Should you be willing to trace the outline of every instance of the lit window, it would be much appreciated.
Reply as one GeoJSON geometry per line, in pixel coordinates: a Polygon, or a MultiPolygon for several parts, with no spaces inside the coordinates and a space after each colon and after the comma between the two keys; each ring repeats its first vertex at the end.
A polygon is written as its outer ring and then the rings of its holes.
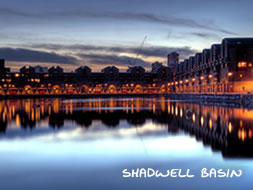
{"type": "Polygon", "coordinates": [[[247,66],[247,62],[241,61],[243,62],[238,62],[238,68],[246,68],[247,66]]]}

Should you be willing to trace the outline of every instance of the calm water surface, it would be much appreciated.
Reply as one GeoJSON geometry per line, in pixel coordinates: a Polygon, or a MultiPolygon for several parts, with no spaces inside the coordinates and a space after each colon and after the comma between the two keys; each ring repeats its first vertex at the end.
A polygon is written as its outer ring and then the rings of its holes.
{"type": "Polygon", "coordinates": [[[188,189],[222,189],[226,188],[233,189],[253,189],[253,111],[240,108],[231,108],[174,102],[163,98],[114,98],[98,99],[46,99],[0,100],[0,190],[19,189],[33,190],[58,189],[188,189]],[[122,178],[122,171],[125,167],[129,170],[139,168],[151,168],[163,171],[169,169],[178,168],[183,170],[190,169],[191,173],[195,174],[195,178],[122,178]],[[200,178],[200,172],[202,168],[231,169],[242,169],[243,175],[239,178],[200,178]]]}

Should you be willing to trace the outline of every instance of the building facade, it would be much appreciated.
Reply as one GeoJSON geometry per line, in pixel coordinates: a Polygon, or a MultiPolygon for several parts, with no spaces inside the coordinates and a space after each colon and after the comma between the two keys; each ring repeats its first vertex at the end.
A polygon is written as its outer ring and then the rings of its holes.
{"type": "Polygon", "coordinates": [[[178,64],[177,65],[175,73],[175,79],[172,79],[168,84],[172,92],[177,93],[247,93],[251,93],[253,90],[253,38],[224,38],[221,44],[216,44],[212,45],[210,49],[204,49],[202,53],[198,53],[191,57],[178,64]]]}
{"type": "Polygon", "coordinates": [[[249,93],[253,92],[253,38],[224,38],[221,44],[213,44],[210,49],[204,49],[201,53],[197,53],[193,56],[180,62],[178,53],[173,52],[168,55],[168,66],[165,66],[161,63],[157,62],[152,65],[152,70],[148,73],[142,66],[132,66],[125,72],[120,72],[118,68],[114,66],[109,66],[105,68],[100,72],[94,72],[87,66],[82,66],[78,68],[73,72],[65,72],[60,66],[48,68],[38,66],[34,67],[22,67],[19,72],[10,72],[10,68],[5,68],[4,60],[0,60],[0,95],[4,96],[13,95],[35,95],[58,94],[151,94],[182,93],[190,94],[195,93],[207,94],[232,93],[249,93]]]}
{"type": "Polygon", "coordinates": [[[106,67],[99,72],[94,72],[87,66],[82,66],[78,68],[73,72],[65,72],[60,66],[48,68],[26,67],[22,67],[19,72],[10,72],[10,70],[6,69],[3,61],[3,69],[1,69],[0,82],[0,95],[4,96],[13,95],[46,95],[85,94],[128,94],[161,93],[168,93],[167,83],[169,82],[171,72],[169,68],[165,66],[162,66],[150,72],[146,72],[144,68],[140,66],[135,66],[131,67],[125,72],[119,72],[118,68],[114,66],[110,66],[106,67]]]}

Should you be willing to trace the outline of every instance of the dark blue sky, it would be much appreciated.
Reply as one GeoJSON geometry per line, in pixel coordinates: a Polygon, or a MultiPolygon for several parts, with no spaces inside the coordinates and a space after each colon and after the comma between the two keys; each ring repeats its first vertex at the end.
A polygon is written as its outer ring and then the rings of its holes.
{"type": "Polygon", "coordinates": [[[0,57],[7,59],[7,65],[16,68],[27,64],[54,65],[59,64],[69,71],[81,64],[89,65],[94,70],[98,70],[107,65],[114,64],[124,70],[135,57],[137,50],[145,36],[148,37],[144,45],[144,48],[137,63],[148,68],[150,63],[156,60],[166,63],[166,54],[175,50],[179,51],[183,59],[205,48],[209,48],[211,44],[219,42],[225,37],[252,36],[253,28],[251,24],[253,19],[252,9],[253,3],[251,0],[232,1],[218,1],[214,0],[210,1],[202,0],[155,0],[157,1],[133,0],[124,1],[118,0],[94,0],[90,1],[80,0],[45,0],[41,1],[27,0],[4,0],[0,2],[0,21],[1,25],[0,36],[0,57]]]}

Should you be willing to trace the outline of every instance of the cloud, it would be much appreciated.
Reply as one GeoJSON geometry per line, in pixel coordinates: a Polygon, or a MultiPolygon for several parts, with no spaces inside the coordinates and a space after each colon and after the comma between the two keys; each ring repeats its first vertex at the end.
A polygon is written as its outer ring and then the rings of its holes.
{"type": "Polygon", "coordinates": [[[32,15],[29,13],[23,12],[18,10],[6,8],[0,8],[0,15],[6,15],[4,16],[9,15],[20,16],[25,17],[29,17],[32,15]]]}
{"type": "Polygon", "coordinates": [[[51,12],[53,11],[39,12],[25,12],[17,10],[4,8],[0,9],[0,15],[5,16],[7,15],[14,16],[33,18],[46,19],[56,19],[76,17],[95,19],[108,19],[117,20],[124,21],[122,20],[131,21],[136,21],[153,23],[166,25],[169,26],[175,26],[192,28],[203,29],[219,32],[226,34],[230,34],[234,35],[235,33],[218,27],[214,25],[213,26],[200,23],[193,19],[188,18],[184,18],[172,16],[167,16],[157,15],[149,13],[123,12],[110,12],[102,11],[98,12],[92,11],[93,12],[77,10],[69,11],[57,11],[51,12]]]}
{"type": "Polygon", "coordinates": [[[69,67],[77,65],[83,64],[87,65],[96,70],[95,66],[96,67],[101,67],[109,65],[114,65],[124,69],[133,64],[142,66],[146,68],[150,68],[150,64],[154,61],[165,60],[169,52],[177,51],[180,55],[180,59],[185,59],[194,54],[198,51],[192,49],[189,47],[174,47],[152,46],[147,47],[143,48],[138,58],[136,58],[136,54],[140,48],[136,47],[107,46],[79,45],[80,44],[72,45],[50,44],[34,44],[32,45],[19,45],[24,48],[10,48],[4,47],[0,48],[0,52],[1,58],[5,59],[9,62],[16,62],[15,67],[17,68],[22,62],[33,63],[54,63],[64,65],[69,67]]]}
{"type": "MultiPolygon", "coordinates": [[[[103,46],[83,45],[78,44],[74,45],[70,45],[50,44],[34,44],[29,46],[29,47],[34,48],[45,49],[57,51],[61,50],[76,51],[83,52],[81,51],[90,52],[99,52],[114,53],[112,54],[119,53],[130,53],[134,55],[132,56],[135,56],[139,50],[139,47],[132,47],[112,46],[103,46]]],[[[175,51],[179,53],[182,58],[185,58],[190,56],[196,53],[198,51],[196,50],[195,50],[190,47],[175,47],[155,46],[149,46],[147,47],[143,47],[140,53],[141,56],[148,57],[153,57],[164,58],[169,54],[167,53],[173,52],[175,51]]]]}
{"type": "Polygon", "coordinates": [[[142,55],[147,56],[162,57],[166,57],[168,54],[169,53],[173,52],[177,52],[181,55],[179,56],[184,58],[187,57],[196,53],[197,51],[186,46],[187,47],[156,47],[154,46],[152,47],[143,48],[142,52],[141,53],[142,55]]]}
{"type": "Polygon", "coordinates": [[[68,56],[57,54],[53,52],[49,53],[44,51],[39,51],[27,49],[17,48],[0,48],[0,56],[8,61],[21,62],[29,62],[48,63],[54,63],[65,64],[76,65],[78,61],[75,57],[71,56],[68,56]]]}
{"type": "Polygon", "coordinates": [[[45,63],[52,63],[70,65],[80,65],[80,63],[86,64],[90,66],[95,65],[99,65],[104,66],[109,65],[122,66],[126,67],[130,65],[135,62],[136,62],[137,65],[140,65],[144,67],[150,67],[150,63],[147,62],[139,58],[135,60],[135,57],[126,56],[122,56],[113,54],[107,55],[109,54],[93,53],[73,53],[74,56],[67,56],[55,53],[50,53],[43,51],[32,50],[28,49],[16,48],[0,48],[0,54],[2,59],[3,57],[6,61],[13,62],[17,62],[21,63],[22,62],[45,63]]]}
{"type": "Polygon", "coordinates": [[[79,56],[85,60],[85,63],[91,64],[104,65],[124,66],[129,66],[135,62],[136,64],[137,65],[145,67],[150,67],[150,63],[147,62],[139,58],[135,59],[134,57],[126,56],[113,55],[97,54],[88,54],[82,53],[84,54],[78,54],[78,56],[79,56]]]}
{"type": "Polygon", "coordinates": [[[209,33],[197,32],[188,33],[190,34],[190,35],[202,38],[218,38],[219,40],[219,36],[214,34],[209,33]]]}
{"type": "Polygon", "coordinates": [[[136,20],[150,22],[164,24],[169,26],[174,25],[172,26],[177,26],[188,27],[193,28],[206,29],[214,31],[218,31],[227,34],[233,34],[232,32],[222,29],[215,27],[209,26],[199,23],[196,21],[192,19],[186,18],[182,18],[170,16],[169,17],[163,16],[154,15],[149,13],[128,13],[124,12],[126,13],[106,13],[99,15],[101,14],[90,14],[95,17],[100,17],[100,16],[109,18],[113,18],[129,20],[136,20]]]}

